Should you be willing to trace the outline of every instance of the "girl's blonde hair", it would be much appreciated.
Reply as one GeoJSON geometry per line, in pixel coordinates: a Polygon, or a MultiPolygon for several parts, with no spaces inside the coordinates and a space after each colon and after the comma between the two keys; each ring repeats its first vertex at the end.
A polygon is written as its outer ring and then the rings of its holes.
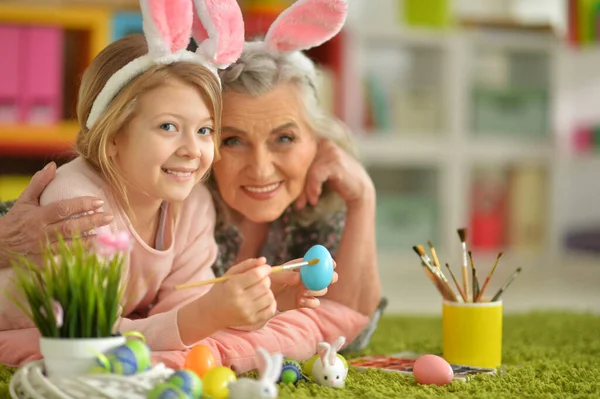
{"type": "Polygon", "coordinates": [[[150,69],[129,82],[115,97],[91,129],[87,130],[86,123],[94,101],[111,76],[125,65],[148,52],[147,42],[143,35],[135,34],[127,36],[112,43],[99,53],[85,72],[80,86],[77,107],[77,116],[80,130],[76,139],[75,149],[78,154],[105,177],[113,190],[116,198],[128,214],[132,217],[126,190],[126,183],[115,161],[107,155],[108,145],[132,117],[135,110],[137,99],[142,93],[157,87],[170,79],[178,79],[199,89],[213,120],[214,126],[213,140],[215,151],[215,161],[219,156],[219,152],[222,105],[222,98],[220,84],[215,75],[205,67],[191,62],[180,62],[167,65],[159,65],[150,69]]]}

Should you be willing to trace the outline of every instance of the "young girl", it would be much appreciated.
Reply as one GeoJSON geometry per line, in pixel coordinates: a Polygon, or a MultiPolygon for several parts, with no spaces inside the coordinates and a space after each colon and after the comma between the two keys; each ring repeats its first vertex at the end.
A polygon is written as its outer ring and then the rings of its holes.
{"type": "MultiPolygon", "coordinates": [[[[231,284],[218,284],[210,288],[175,290],[175,285],[214,277],[211,267],[215,260],[217,249],[213,236],[215,213],[211,198],[205,187],[199,183],[207,174],[215,156],[221,115],[221,91],[217,70],[236,60],[242,50],[244,36],[241,12],[235,0],[212,2],[195,1],[196,10],[205,27],[194,16],[194,3],[190,0],[141,1],[145,35],[128,36],[111,44],[98,55],[85,73],[79,93],[78,118],[81,129],[75,144],[79,157],[60,168],[41,198],[42,205],[63,198],[93,195],[104,200],[103,210],[116,215],[110,230],[128,230],[134,239],[127,270],[129,277],[125,296],[127,301],[117,328],[121,331],[138,331],[144,334],[150,347],[156,351],[184,350],[189,345],[226,327],[263,323],[275,314],[275,303],[268,276],[270,268],[263,259],[250,259],[237,265],[231,284]],[[194,22],[194,37],[200,45],[195,54],[186,50],[192,31],[194,22]]],[[[0,302],[0,362],[14,366],[38,357],[37,332],[26,316],[3,295],[0,302]]],[[[3,269],[1,288],[10,288],[10,269],[3,269]]]]}

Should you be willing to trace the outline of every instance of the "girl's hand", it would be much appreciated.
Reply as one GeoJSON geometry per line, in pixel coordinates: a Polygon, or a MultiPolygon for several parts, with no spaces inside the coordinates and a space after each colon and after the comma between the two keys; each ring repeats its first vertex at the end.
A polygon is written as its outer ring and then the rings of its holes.
{"type": "MultiPolygon", "coordinates": [[[[310,291],[302,284],[299,269],[290,271],[286,271],[275,273],[270,276],[271,282],[271,288],[277,302],[277,308],[280,312],[304,307],[313,309],[318,307],[320,304],[318,297],[324,296],[327,292],[327,288],[319,291],[310,291]]],[[[331,285],[338,281],[338,277],[337,272],[334,272],[331,285]]],[[[284,263],[286,264],[299,262],[303,259],[297,259],[284,263]]],[[[334,260],[334,268],[337,267],[334,260]]]]}
{"type": "Polygon", "coordinates": [[[367,198],[374,198],[375,190],[371,179],[362,164],[345,151],[329,140],[323,138],[319,143],[316,157],[309,170],[304,190],[296,201],[297,210],[304,208],[308,201],[312,206],[316,205],[322,193],[322,186],[326,183],[343,199],[348,207],[358,203],[367,198]]]}
{"type": "Polygon", "coordinates": [[[266,258],[262,257],[257,259],[248,259],[230,268],[225,275],[232,275],[233,277],[223,283],[214,284],[212,288],[206,295],[213,307],[213,314],[217,314],[222,328],[229,327],[238,327],[265,323],[276,314],[276,302],[271,287],[271,281],[269,277],[272,267],[266,263],[266,258]]]}

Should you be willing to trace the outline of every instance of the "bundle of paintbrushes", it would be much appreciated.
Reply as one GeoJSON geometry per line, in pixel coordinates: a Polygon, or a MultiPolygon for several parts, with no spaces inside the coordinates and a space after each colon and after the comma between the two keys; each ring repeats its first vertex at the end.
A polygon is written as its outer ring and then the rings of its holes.
{"type": "MultiPolygon", "coordinates": [[[[443,272],[435,249],[431,241],[427,241],[431,252],[431,258],[427,255],[423,246],[419,245],[413,247],[413,249],[419,256],[425,272],[445,300],[455,302],[483,302],[486,289],[503,253],[499,253],[495,261],[482,286],[480,286],[477,274],[477,270],[471,252],[467,250],[466,240],[467,236],[467,228],[461,228],[457,230],[460,240],[462,248],[462,253],[461,284],[457,280],[448,263],[444,263],[458,292],[458,294],[453,290],[448,280],[443,272]],[[469,283],[469,264],[471,269],[471,280],[469,283]]],[[[497,301],[522,270],[519,267],[489,301],[492,302],[497,301]]]]}

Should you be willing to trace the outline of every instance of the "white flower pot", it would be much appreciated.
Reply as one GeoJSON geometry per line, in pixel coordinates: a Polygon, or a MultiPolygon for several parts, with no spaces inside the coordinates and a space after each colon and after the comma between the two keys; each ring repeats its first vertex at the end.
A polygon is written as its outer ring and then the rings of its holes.
{"type": "Polygon", "coordinates": [[[47,377],[60,377],[64,376],[69,377],[83,375],[89,372],[96,364],[97,352],[103,353],[126,343],[126,337],[122,336],[104,338],[52,338],[40,337],[40,350],[44,359],[45,373],[47,377]]]}

